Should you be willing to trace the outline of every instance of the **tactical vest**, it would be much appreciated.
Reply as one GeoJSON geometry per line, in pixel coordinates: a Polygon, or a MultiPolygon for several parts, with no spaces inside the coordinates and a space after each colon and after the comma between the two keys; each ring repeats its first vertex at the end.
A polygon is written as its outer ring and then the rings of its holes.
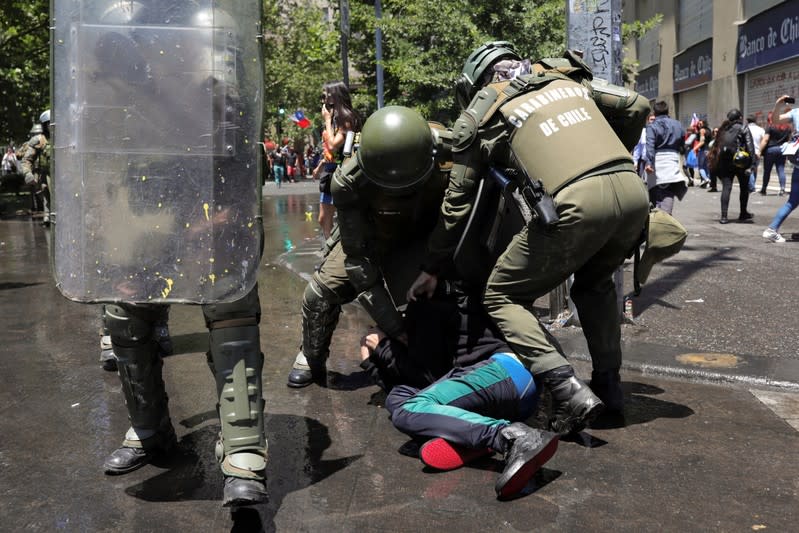
{"type": "Polygon", "coordinates": [[[590,67],[571,50],[567,50],[563,57],[541,59],[532,65],[533,73],[540,74],[557,72],[591,89],[595,103],[629,152],[631,152],[639,141],[641,130],[645,127],[647,118],[651,112],[651,107],[647,98],[625,87],[614,85],[602,79],[594,79],[590,67]]]}
{"type": "Polygon", "coordinates": [[[501,89],[504,96],[511,92],[512,96],[498,97],[493,107],[499,107],[495,112],[488,112],[481,122],[481,126],[497,120],[504,121],[511,151],[508,164],[523,167],[531,178],[540,179],[549,193],[554,195],[567,184],[593,170],[614,162],[631,161],[629,153],[602,115],[590,89],[558,73],[549,73],[541,75],[523,76],[501,89]]]}

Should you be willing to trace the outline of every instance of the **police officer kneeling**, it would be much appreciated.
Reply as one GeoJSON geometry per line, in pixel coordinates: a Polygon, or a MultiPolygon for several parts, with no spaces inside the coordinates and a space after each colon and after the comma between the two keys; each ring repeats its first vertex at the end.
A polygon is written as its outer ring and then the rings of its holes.
{"type": "Polygon", "coordinates": [[[395,339],[403,339],[406,333],[399,307],[404,304],[405,289],[417,272],[428,236],[435,225],[451,167],[448,132],[436,124],[429,124],[417,111],[401,106],[387,106],[377,111],[368,118],[362,129],[360,146],[355,155],[338,168],[330,186],[338,214],[338,224],[326,246],[330,251],[306,287],[302,305],[302,345],[288,377],[288,386],[297,388],[325,380],[330,344],[343,304],[357,300],[379,328],[395,339]]]}
{"type": "Polygon", "coordinates": [[[502,59],[521,59],[508,42],[495,42],[479,47],[468,59],[456,88],[460,102],[469,102],[453,129],[453,169],[438,225],[429,238],[427,258],[420,274],[407,293],[409,298],[433,292],[442,265],[451,260],[473,206],[479,180],[492,167],[514,170],[516,175],[539,180],[555,204],[556,222],[548,226],[534,219],[516,235],[496,263],[486,283],[483,303],[509,344],[542,386],[549,389],[554,402],[549,427],[562,435],[580,430],[603,409],[603,402],[612,410],[621,410],[623,401],[620,385],[620,317],[612,275],[639,242],[649,209],[646,187],[634,171],[629,153],[595,103],[591,88],[554,69],[522,75],[510,81],[494,83],[492,67],[502,59]],[[571,366],[533,311],[533,303],[574,274],[571,296],[576,305],[593,362],[591,389],[576,377],[571,366]]]}

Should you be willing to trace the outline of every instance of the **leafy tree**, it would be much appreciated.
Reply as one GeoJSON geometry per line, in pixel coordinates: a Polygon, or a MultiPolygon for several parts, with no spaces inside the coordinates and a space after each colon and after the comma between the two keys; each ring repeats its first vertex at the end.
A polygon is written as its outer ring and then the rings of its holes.
{"type": "Polygon", "coordinates": [[[4,144],[12,141],[18,144],[28,139],[28,132],[43,110],[49,107],[49,2],[45,0],[4,0],[0,5],[0,138],[4,144]]]}
{"type": "Polygon", "coordinates": [[[278,136],[279,130],[283,138],[301,139],[308,130],[301,130],[287,117],[300,108],[314,125],[321,125],[321,88],[325,82],[342,78],[341,63],[339,52],[339,34],[337,21],[324,19],[325,12],[317,6],[308,3],[289,0],[264,0],[264,37],[265,48],[264,125],[268,134],[278,136]],[[277,111],[284,108],[283,116],[277,111]]]}
{"type": "Polygon", "coordinates": [[[370,89],[365,98],[368,107],[374,110],[376,98],[374,91],[376,74],[374,33],[378,23],[383,32],[385,103],[414,106],[427,117],[446,122],[450,121],[457,115],[452,88],[469,53],[476,47],[489,40],[511,40],[523,56],[534,57],[559,54],[565,46],[565,3],[561,0],[511,0],[500,2],[482,0],[386,0],[382,3],[383,15],[379,22],[375,19],[373,2],[369,0],[352,3],[352,27],[357,28],[351,48],[353,66],[362,73],[361,86],[370,89]]]}
{"type": "MultiPolygon", "coordinates": [[[[505,0],[499,3],[488,0],[382,0],[383,16],[379,22],[375,17],[373,0],[350,0],[350,19],[349,58],[352,71],[351,84],[355,106],[365,117],[376,108],[375,30],[379,25],[383,33],[384,103],[415,107],[427,117],[448,123],[457,115],[452,88],[467,56],[475,47],[488,40],[510,40],[523,56],[534,58],[560,54],[566,45],[565,0],[505,0]]],[[[264,92],[266,130],[275,136],[280,128],[283,137],[301,139],[308,131],[298,129],[287,117],[299,107],[317,127],[321,122],[319,93],[324,82],[342,78],[338,9],[326,10],[310,0],[263,0],[264,16],[265,83],[264,92]],[[282,117],[277,112],[281,107],[286,111],[282,117]]],[[[6,0],[0,4],[0,131],[5,140],[19,141],[26,138],[31,125],[49,104],[49,3],[45,0],[6,0]]],[[[624,42],[636,39],[659,24],[663,16],[623,25],[624,42]]],[[[626,82],[634,79],[637,64],[625,60],[624,69],[626,82]]],[[[329,4],[336,8],[339,3],[333,0],[329,4]]]]}

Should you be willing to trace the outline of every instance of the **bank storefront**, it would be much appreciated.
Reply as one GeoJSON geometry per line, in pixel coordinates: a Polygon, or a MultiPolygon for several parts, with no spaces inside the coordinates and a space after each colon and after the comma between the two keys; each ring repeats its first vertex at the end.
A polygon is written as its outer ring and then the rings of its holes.
{"type": "Polygon", "coordinates": [[[673,65],[673,92],[675,96],[677,110],[676,117],[686,128],[690,123],[693,115],[706,119],[708,106],[708,85],[712,79],[712,39],[708,39],[691,47],[674,57],[673,65]]]}
{"type": "Polygon", "coordinates": [[[785,2],[755,16],[739,26],[736,69],[737,74],[744,74],[744,113],[757,115],[759,124],[764,125],[776,99],[785,93],[799,98],[799,12],[797,2],[785,2]]]}
{"type": "Polygon", "coordinates": [[[659,87],[659,70],[660,66],[656,64],[656,65],[640,71],[636,79],[635,91],[644,96],[651,101],[656,99],[658,97],[659,87]]]}

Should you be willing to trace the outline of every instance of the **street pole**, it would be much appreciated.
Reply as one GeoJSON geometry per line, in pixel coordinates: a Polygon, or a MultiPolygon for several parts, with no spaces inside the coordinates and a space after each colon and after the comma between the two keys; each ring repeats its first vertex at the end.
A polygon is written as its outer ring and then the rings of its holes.
{"type": "Polygon", "coordinates": [[[349,88],[348,45],[348,38],[350,30],[350,19],[349,0],[339,0],[340,18],[340,40],[341,46],[342,68],[343,69],[342,78],[343,83],[349,88]]]}
{"type": "Polygon", "coordinates": [[[377,108],[379,109],[384,106],[384,87],[382,59],[382,31],[380,27],[380,21],[382,17],[382,9],[381,0],[375,0],[375,16],[377,21],[377,25],[375,35],[376,57],[376,72],[377,94],[377,108]]]}

